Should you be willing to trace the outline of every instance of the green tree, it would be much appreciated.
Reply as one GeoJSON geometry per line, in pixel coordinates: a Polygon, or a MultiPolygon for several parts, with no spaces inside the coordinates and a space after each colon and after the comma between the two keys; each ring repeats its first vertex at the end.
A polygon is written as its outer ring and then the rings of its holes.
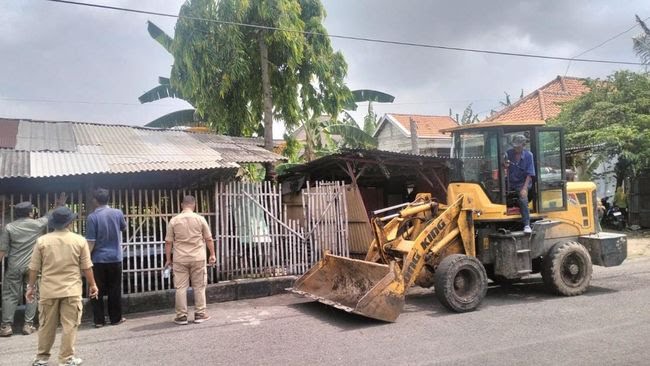
{"type": "Polygon", "coordinates": [[[288,128],[298,125],[299,121],[323,114],[337,115],[351,96],[343,82],[348,67],[341,53],[333,51],[328,37],[312,33],[327,33],[322,23],[326,14],[320,0],[287,0],[265,1],[235,0],[188,0],[182,7],[170,48],[174,59],[171,76],[171,86],[195,106],[198,114],[216,131],[233,135],[263,134],[266,148],[270,150],[273,146],[273,120],[282,120],[288,128]],[[264,29],[235,25],[231,23],[252,24],[268,28],[264,29]],[[230,24],[198,19],[217,19],[230,24]],[[289,31],[269,29],[277,28],[289,31]]]}
{"type": "Polygon", "coordinates": [[[633,38],[633,48],[642,61],[646,66],[650,66],[650,29],[640,17],[636,14],[636,20],[641,27],[644,32],[633,38]]]}
{"type": "Polygon", "coordinates": [[[624,178],[633,177],[650,167],[650,77],[646,74],[641,74],[628,71],[619,71],[604,80],[591,80],[587,82],[591,90],[579,98],[563,106],[562,111],[555,119],[549,121],[549,125],[563,126],[567,132],[567,146],[576,145],[605,144],[605,148],[598,152],[593,153],[605,158],[618,157],[618,162],[616,166],[617,186],[621,185],[624,178]]]}

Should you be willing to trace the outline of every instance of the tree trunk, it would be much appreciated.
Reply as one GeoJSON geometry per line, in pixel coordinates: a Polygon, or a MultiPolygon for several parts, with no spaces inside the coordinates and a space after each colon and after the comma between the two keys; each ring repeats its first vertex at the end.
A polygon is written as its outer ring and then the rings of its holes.
{"type": "Polygon", "coordinates": [[[264,148],[270,151],[273,151],[273,106],[269,72],[268,69],[268,47],[265,42],[264,37],[265,33],[260,31],[258,40],[260,51],[260,55],[262,79],[263,105],[264,136],[264,148]]]}
{"type": "MultiPolygon", "coordinates": [[[[263,117],[264,127],[264,148],[272,152],[274,147],[273,140],[273,106],[269,72],[268,69],[268,47],[265,42],[264,37],[265,33],[263,31],[259,33],[258,40],[260,51],[260,56],[262,79],[263,117]]],[[[265,180],[275,181],[276,175],[273,163],[265,163],[265,180]]]]}

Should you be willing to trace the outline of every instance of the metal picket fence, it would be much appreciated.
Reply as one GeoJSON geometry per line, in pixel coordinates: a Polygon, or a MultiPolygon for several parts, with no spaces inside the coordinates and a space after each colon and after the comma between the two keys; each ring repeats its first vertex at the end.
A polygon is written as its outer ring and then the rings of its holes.
{"type": "MultiPolygon", "coordinates": [[[[164,240],[169,220],[181,210],[180,205],[184,195],[193,194],[197,202],[197,213],[205,217],[213,230],[218,261],[216,266],[210,267],[208,274],[209,283],[226,280],[302,274],[320,258],[324,249],[339,255],[349,256],[347,220],[344,186],[340,183],[318,183],[302,193],[304,219],[289,219],[279,186],[267,182],[249,183],[244,182],[218,183],[211,189],[192,190],[176,189],[112,189],[109,206],[123,210],[128,225],[123,234],[123,294],[143,293],[173,288],[172,281],[163,277],[162,273],[165,261],[164,240]]],[[[0,227],[13,220],[13,208],[15,204],[27,200],[32,201],[41,216],[54,206],[55,199],[61,192],[47,192],[36,194],[0,194],[0,227]]],[[[79,215],[73,226],[73,231],[84,235],[88,204],[82,191],[67,192],[67,205],[79,215]]],[[[0,285],[4,275],[4,263],[0,263],[0,285]]]]}

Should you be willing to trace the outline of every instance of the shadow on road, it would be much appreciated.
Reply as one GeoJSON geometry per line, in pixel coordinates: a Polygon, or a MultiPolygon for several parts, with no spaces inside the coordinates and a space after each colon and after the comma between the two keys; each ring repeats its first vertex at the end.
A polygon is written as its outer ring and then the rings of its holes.
{"type": "Polygon", "coordinates": [[[171,321],[166,320],[166,321],[156,323],[152,323],[141,326],[133,327],[129,329],[130,331],[135,332],[149,331],[166,330],[173,328],[179,328],[179,326],[175,324],[171,321]]]}
{"type": "MultiPolygon", "coordinates": [[[[506,285],[491,285],[488,289],[488,293],[484,301],[487,306],[492,306],[511,305],[514,303],[535,302],[539,302],[547,300],[560,299],[564,297],[550,292],[545,286],[540,277],[539,278],[524,279],[521,283],[506,285]]],[[[618,292],[618,290],[591,285],[588,289],[582,296],[599,296],[618,292]]]]}
{"type": "MultiPolygon", "coordinates": [[[[550,300],[563,298],[548,291],[540,278],[528,278],[518,283],[505,286],[490,283],[487,295],[483,302],[483,306],[505,306],[550,300]]],[[[343,311],[315,301],[287,304],[287,306],[299,312],[346,331],[388,325],[392,324],[343,311]]],[[[431,317],[442,317],[456,314],[443,306],[438,300],[433,289],[424,289],[415,287],[409,291],[401,316],[409,313],[426,312],[431,317]]],[[[618,292],[618,290],[592,285],[583,296],[600,296],[618,292]]]]}
{"type": "Polygon", "coordinates": [[[313,302],[308,302],[292,304],[288,306],[306,315],[320,320],[330,325],[335,326],[345,331],[388,325],[391,323],[389,323],[346,312],[324,304],[315,301],[313,302]]]}

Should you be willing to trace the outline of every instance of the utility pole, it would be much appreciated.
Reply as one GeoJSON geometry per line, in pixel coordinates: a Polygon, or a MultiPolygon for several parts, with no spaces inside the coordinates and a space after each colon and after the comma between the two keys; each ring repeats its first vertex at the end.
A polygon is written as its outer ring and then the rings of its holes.
{"type": "Polygon", "coordinates": [[[411,147],[411,153],[417,155],[419,155],[418,139],[417,132],[417,125],[415,121],[411,117],[409,121],[410,123],[411,147]]]}

